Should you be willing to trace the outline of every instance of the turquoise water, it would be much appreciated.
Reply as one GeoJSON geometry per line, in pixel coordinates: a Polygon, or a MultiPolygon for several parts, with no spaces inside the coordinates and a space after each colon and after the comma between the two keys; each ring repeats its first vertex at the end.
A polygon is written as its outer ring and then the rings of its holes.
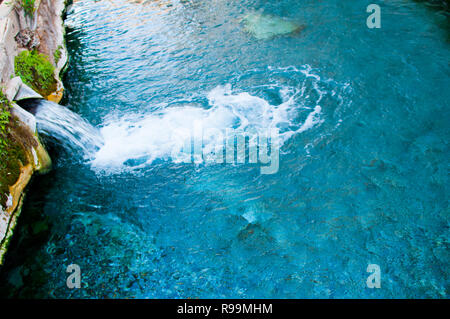
{"type": "Polygon", "coordinates": [[[382,29],[368,29],[366,7],[373,1],[170,1],[78,0],[69,11],[66,20],[70,65],[64,79],[67,90],[64,103],[98,129],[102,140],[94,150],[64,148],[47,139],[55,166],[51,174],[34,179],[0,284],[3,296],[56,298],[78,297],[198,298],[448,298],[449,281],[449,223],[448,194],[450,51],[448,14],[436,7],[413,1],[380,1],[382,29]],[[276,126],[289,135],[282,143],[278,173],[264,176],[256,164],[186,164],[173,162],[169,156],[174,142],[170,131],[182,127],[187,128],[198,118],[222,129],[244,122],[256,127],[276,126]],[[249,14],[281,18],[301,27],[295,33],[259,38],[247,31],[245,19],[249,14]],[[82,289],[72,291],[66,287],[66,266],[78,263],[82,272],[82,289]],[[381,289],[369,289],[366,285],[368,263],[381,267],[381,289]],[[261,104],[270,115],[269,120],[260,113],[261,104]],[[286,112],[279,114],[280,106],[286,106],[286,112]]]}

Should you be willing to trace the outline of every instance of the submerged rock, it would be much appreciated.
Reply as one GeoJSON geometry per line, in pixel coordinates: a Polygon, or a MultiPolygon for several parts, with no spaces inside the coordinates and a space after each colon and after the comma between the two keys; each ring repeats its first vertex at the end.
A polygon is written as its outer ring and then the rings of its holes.
{"type": "Polygon", "coordinates": [[[301,31],[305,27],[302,25],[300,25],[293,22],[280,17],[273,16],[256,13],[250,13],[243,18],[244,28],[246,32],[247,32],[259,40],[264,39],[268,39],[272,38],[276,36],[285,35],[292,33],[301,31]]]}

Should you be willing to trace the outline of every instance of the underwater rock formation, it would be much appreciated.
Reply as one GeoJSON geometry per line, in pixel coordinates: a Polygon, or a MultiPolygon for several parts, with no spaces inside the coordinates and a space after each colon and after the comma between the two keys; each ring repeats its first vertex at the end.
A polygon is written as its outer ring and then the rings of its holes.
{"type": "Polygon", "coordinates": [[[257,13],[250,13],[243,18],[244,28],[245,31],[259,40],[269,39],[278,36],[286,35],[301,31],[305,26],[297,24],[296,23],[285,19],[285,18],[268,15],[261,14],[257,13]]]}

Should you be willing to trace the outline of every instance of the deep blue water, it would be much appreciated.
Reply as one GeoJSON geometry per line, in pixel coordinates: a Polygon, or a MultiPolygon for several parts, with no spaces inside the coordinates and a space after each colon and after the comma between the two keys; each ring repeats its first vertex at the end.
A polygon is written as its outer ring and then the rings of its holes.
{"type": "Polygon", "coordinates": [[[66,93],[65,104],[100,130],[106,145],[88,159],[80,152],[51,148],[55,167],[51,174],[34,179],[1,284],[4,295],[24,297],[259,298],[448,298],[449,283],[449,222],[448,195],[450,52],[448,15],[436,8],[412,1],[380,1],[382,29],[366,28],[366,6],[374,1],[237,1],[171,1],[76,0],[66,19],[70,65],[65,77],[66,93]],[[229,117],[217,111],[231,104],[240,111],[237,120],[264,127],[276,125],[293,134],[282,143],[278,173],[262,176],[258,164],[186,164],[170,161],[171,130],[188,126],[199,117],[198,109],[208,116],[206,121],[222,128],[230,126],[229,117]],[[281,17],[305,27],[301,32],[259,40],[245,30],[245,16],[255,14],[281,17]],[[66,268],[70,264],[81,265],[83,289],[71,290],[66,287],[66,268]],[[366,285],[368,263],[381,265],[381,289],[369,289],[366,285]],[[288,105],[288,111],[280,121],[264,119],[257,109],[262,102],[274,116],[282,105],[288,105]],[[299,129],[319,106],[314,123],[307,129],[299,129]]]}

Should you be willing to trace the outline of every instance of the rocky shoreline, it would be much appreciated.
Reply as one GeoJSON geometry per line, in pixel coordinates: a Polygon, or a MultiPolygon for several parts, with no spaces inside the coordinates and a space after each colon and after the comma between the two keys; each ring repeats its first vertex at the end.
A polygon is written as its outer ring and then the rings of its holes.
{"type": "MultiPolygon", "coordinates": [[[[23,74],[17,74],[17,57],[22,53],[34,54],[50,65],[53,75],[48,80],[55,83],[50,94],[44,96],[45,99],[58,103],[62,98],[64,89],[60,76],[68,61],[67,51],[65,46],[64,37],[63,15],[67,4],[67,0],[36,0],[31,2],[34,7],[24,7],[22,0],[14,0],[0,3],[0,84],[3,96],[8,99],[11,106],[10,113],[10,134],[15,136],[25,155],[22,159],[13,157],[17,155],[10,155],[9,161],[18,162],[17,168],[21,172],[10,172],[8,168],[0,168],[0,182],[11,181],[5,176],[17,174],[19,178],[11,185],[6,185],[9,192],[1,193],[0,206],[0,266],[3,263],[7,249],[21,210],[26,187],[35,172],[44,173],[51,169],[51,159],[39,139],[36,128],[36,122],[33,115],[19,107],[15,102],[27,98],[42,97],[37,92],[43,83],[31,81],[23,74]]],[[[36,74],[35,70],[32,70],[31,74],[36,74]]]]}

